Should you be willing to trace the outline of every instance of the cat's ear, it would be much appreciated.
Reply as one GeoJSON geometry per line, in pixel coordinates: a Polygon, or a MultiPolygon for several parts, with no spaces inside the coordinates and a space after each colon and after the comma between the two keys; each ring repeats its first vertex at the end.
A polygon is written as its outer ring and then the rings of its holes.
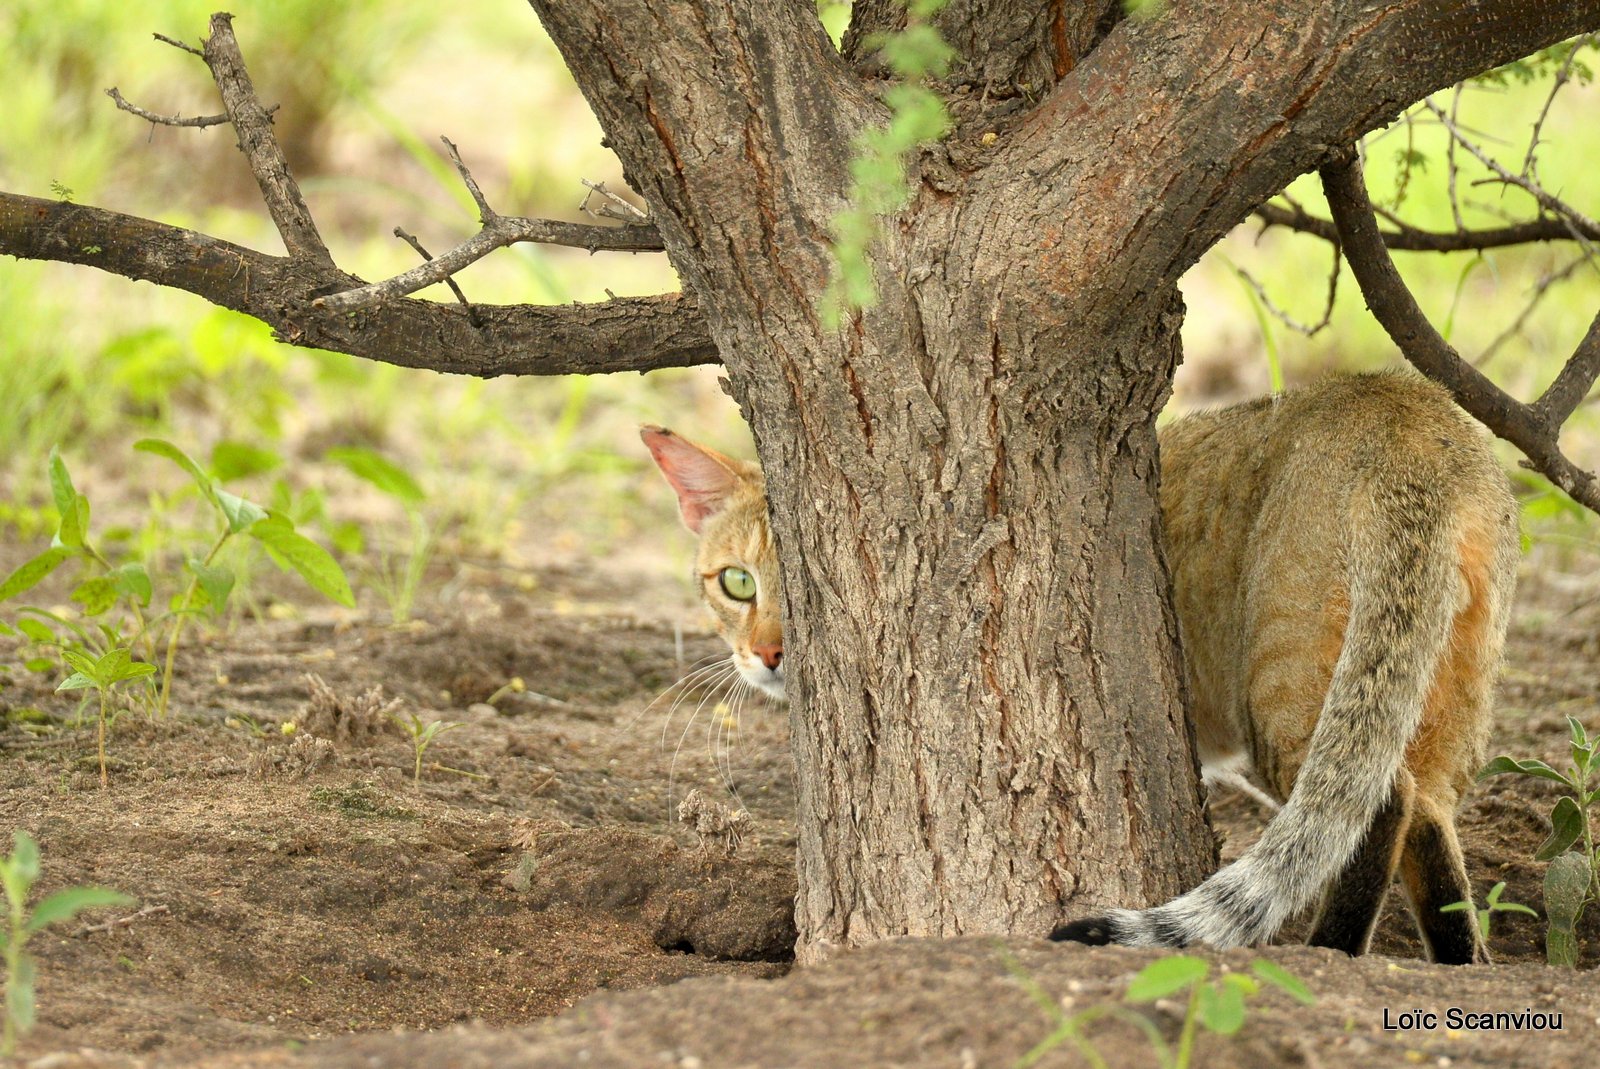
{"type": "Polygon", "coordinates": [[[640,435],[666,479],[677,494],[682,518],[690,530],[698,535],[706,518],[719,511],[744,478],[750,466],[684,439],[668,429],[651,425],[641,426],[640,435]]]}

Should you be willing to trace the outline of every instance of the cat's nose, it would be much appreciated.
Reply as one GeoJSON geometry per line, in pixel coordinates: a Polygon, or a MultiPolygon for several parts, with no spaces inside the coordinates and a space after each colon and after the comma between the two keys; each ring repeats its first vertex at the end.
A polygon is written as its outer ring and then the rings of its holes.
{"type": "Polygon", "coordinates": [[[783,654],[781,643],[770,643],[752,645],[752,651],[762,662],[767,668],[776,671],[780,666],[783,654]]]}

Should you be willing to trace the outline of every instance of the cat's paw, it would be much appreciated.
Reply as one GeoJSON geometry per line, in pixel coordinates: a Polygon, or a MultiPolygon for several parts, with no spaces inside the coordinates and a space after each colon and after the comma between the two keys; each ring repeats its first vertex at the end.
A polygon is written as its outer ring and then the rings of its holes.
{"type": "Polygon", "coordinates": [[[1071,941],[1096,946],[1108,945],[1115,941],[1111,917],[1095,917],[1068,923],[1053,930],[1048,938],[1054,941],[1071,941]]]}

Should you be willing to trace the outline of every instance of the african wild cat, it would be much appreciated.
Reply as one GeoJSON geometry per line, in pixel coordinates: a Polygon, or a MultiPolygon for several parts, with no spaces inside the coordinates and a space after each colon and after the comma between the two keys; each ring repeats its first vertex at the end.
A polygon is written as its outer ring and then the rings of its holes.
{"type": "MultiPolygon", "coordinates": [[[[1161,431],[1161,504],[1200,757],[1210,767],[1248,762],[1283,805],[1253,847],[1193,890],[1163,905],[1068,924],[1053,938],[1141,945],[1243,945],[1269,940],[1291,915],[1323,896],[1311,943],[1363,953],[1392,879],[1398,869],[1428,955],[1447,964],[1487,958],[1471,912],[1440,913],[1440,907],[1472,897],[1453,818],[1459,797],[1481,765],[1519,550],[1516,502],[1481,430],[1436,386],[1409,375],[1338,377],[1283,395],[1177,421],[1161,431]]],[[[677,495],[683,520],[700,538],[696,569],[701,592],[744,680],[779,698],[784,694],[778,571],[759,468],[702,448],[661,428],[646,427],[641,435],[677,495]]]]}

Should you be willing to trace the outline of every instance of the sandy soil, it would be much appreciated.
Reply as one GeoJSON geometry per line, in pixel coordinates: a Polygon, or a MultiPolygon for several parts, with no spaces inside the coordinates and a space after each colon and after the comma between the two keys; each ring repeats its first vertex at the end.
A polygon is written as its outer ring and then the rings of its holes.
{"type": "MultiPolygon", "coordinates": [[[[578,567],[550,567],[527,578],[492,569],[456,569],[410,627],[302,604],[193,644],[181,659],[174,716],[162,724],[125,715],[111,737],[112,787],[99,788],[90,731],[71,723],[76,704],[18,665],[12,640],[1,639],[0,824],[29,828],[44,848],[43,890],[87,881],[113,886],[160,910],[105,932],[51,931],[38,939],[40,1026],[22,1045],[23,1062],[60,1065],[761,1065],[1012,1065],[1055,1027],[1029,988],[1075,1010],[1115,1002],[1148,953],[987,940],[891,944],[792,973],[793,798],[782,709],[672,683],[723,652],[717,640],[648,615],[649,591],[578,567]],[[739,799],[753,817],[740,840],[693,832],[674,813],[694,788],[718,806],[739,799]],[[420,785],[412,785],[413,747],[376,712],[392,699],[405,711],[462,723],[429,748],[420,785]]],[[[1542,964],[1542,926],[1530,917],[1498,917],[1491,942],[1499,965],[1465,970],[1426,966],[1397,891],[1371,958],[1359,961],[1295,946],[1211,956],[1230,969],[1267,954],[1301,976],[1321,998],[1314,1009],[1263,994],[1237,1037],[1201,1039],[1196,1065],[1550,1065],[1592,1057],[1600,1027],[1600,910],[1585,918],[1585,972],[1553,971],[1542,964]],[[1449,1008],[1560,1011],[1563,1031],[1384,1032],[1383,1011],[1449,1008]]],[[[1562,760],[1567,712],[1600,727],[1600,593],[1591,561],[1529,567],[1502,689],[1496,750],[1562,760]]],[[[1499,779],[1477,788],[1461,813],[1469,864],[1479,886],[1505,879],[1507,899],[1538,905],[1543,866],[1530,861],[1554,795],[1540,782],[1499,779]]],[[[1148,1039],[1132,1025],[1107,1019],[1088,1032],[1112,1065],[1158,1064],[1148,1039]]],[[[1264,816],[1242,796],[1223,796],[1213,812],[1228,857],[1251,841],[1264,816]]],[[[1140,1010],[1171,1040],[1182,1007],[1160,1004],[1140,1010]]],[[[1038,1064],[1080,1064],[1065,1045],[1038,1064]]]]}

